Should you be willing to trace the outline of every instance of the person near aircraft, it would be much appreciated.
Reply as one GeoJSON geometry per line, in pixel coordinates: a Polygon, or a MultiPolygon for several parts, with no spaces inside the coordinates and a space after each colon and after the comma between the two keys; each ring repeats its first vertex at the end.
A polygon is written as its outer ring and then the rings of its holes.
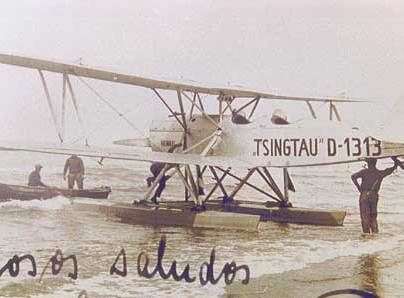
{"type": "Polygon", "coordinates": [[[232,122],[236,124],[247,124],[251,123],[244,115],[236,111],[232,111],[232,122]]]}
{"type": "MultiPolygon", "coordinates": [[[[153,162],[150,167],[150,171],[153,175],[146,179],[147,183],[147,186],[150,187],[155,180],[166,165],[165,163],[157,162],[153,162]]],[[[158,183],[158,186],[151,200],[153,203],[157,204],[160,199],[161,195],[164,190],[166,186],[166,181],[171,177],[167,175],[163,175],[160,179],[158,183]]],[[[181,146],[183,144],[176,144],[172,146],[171,146],[167,153],[173,153],[175,149],[181,146]]]]}
{"type": "Polygon", "coordinates": [[[82,190],[83,188],[84,173],[85,171],[84,164],[81,158],[79,157],[75,154],[73,154],[66,160],[64,168],[63,175],[64,180],[66,180],[66,175],[67,177],[68,186],[69,190],[74,188],[74,186],[75,182],[78,188],[78,189],[82,190]]]}
{"type": "Polygon", "coordinates": [[[378,233],[377,212],[377,207],[379,196],[379,192],[381,184],[384,178],[392,174],[399,164],[401,168],[401,163],[397,159],[393,157],[394,162],[394,166],[383,170],[380,170],[376,168],[377,159],[371,158],[366,159],[367,164],[367,168],[361,170],[353,174],[351,178],[354,184],[360,193],[359,200],[361,222],[363,233],[378,233]],[[359,177],[362,180],[360,185],[358,181],[359,177]]]}
{"type": "Polygon", "coordinates": [[[271,122],[274,124],[279,125],[286,125],[291,123],[287,120],[287,115],[281,110],[280,109],[276,109],[272,114],[271,118],[271,122]]]}
{"type": "Polygon", "coordinates": [[[28,179],[28,186],[33,186],[37,187],[38,186],[43,187],[47,187],[41,180],[40,172],[42,168],[43,167],[39,164],[36,164],[35,167],[34,171],[31,172],[28,179]]]}

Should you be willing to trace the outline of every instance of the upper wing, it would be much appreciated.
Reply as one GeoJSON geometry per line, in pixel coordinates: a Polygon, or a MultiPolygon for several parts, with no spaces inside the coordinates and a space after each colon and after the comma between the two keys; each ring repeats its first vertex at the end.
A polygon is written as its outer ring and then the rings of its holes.
{"type": "Polygon", "coordinates": [[[171,82],[146,78],[133,75],[124,74],[98,69],[86,67],[87,66],[69,64],[40,59],[19,56],[6,54],[0,54],[0,63],[5,64],[23,67],[48,71],[57,73],[61,73],[107,81],[132,85],[147,88],[153,88],[166,90],[185,91],[214,95],[223,95],[244,98],[256,98],[286,100],[301,101],[337,102],[362,102],[362,100],[358,100],[334,98],[325,98],[303,97],[290,96],[273,94],[254,91],[223,88],[210,88],[201,86],[171,82]]]}

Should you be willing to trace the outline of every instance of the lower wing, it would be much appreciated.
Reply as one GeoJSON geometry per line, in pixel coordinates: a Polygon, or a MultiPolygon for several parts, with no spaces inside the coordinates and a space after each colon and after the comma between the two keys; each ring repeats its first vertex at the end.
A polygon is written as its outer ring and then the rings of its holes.
{"type": "Polygon", "coordinates": [[[197,154],[156,152],[133,152],[129,153],[123,152],[107,152],[91,149],[61,148],[12,146],[13,147],[5,146],[0,146],[0,151],[13,151],[39,153],[58,155],[70,155],[75,154],[84,157],[92,157],[106,159],[111,159],[131,161],[156,162],[172,164],[180,164],[187,165],[191,164],[205,166],[203,165],[212,166],[242,168],[250,168],[260,166],[267,166],[269,165],[255,164],[245,160],[223,156],[202,156],[197,154]]]}
{"type": "MultiPolygon", "coordinates": [[[[365,158],[318,163],[306,162],[291,164],[287,162],[271,163],[270,158],[261,158],[245,156],[225,156],[221,155],[211,156],[204,156],[196,154],[184,153],[148,152],[107,152],[91,148],[82,149],[74,148],[61,148],[14,146],[0,146],[0,151],[10,151],[27,152],[48,154],[57,155],[70,155],[75,154],[84,157],[91,157],[103,159],[111,159],[131,161],[156,162],[171,164],[189,165],[212,166],[227,168],[246,168],[263,167],[286,168],[320,166],[342,164],[365,161],[365,158]]],[[[393,156],[387,155],[379,158],[389,158],[393,156]]]]}

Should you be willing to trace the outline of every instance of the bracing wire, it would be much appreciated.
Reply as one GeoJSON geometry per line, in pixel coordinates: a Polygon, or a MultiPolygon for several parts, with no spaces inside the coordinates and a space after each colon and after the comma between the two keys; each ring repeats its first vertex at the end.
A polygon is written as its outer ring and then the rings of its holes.
{"type": "Polygon", "coordinates": [[[141,134],[143,134],[143,132],[136,127],[133,122],[132,122],[124,115],[126,114],[121,112],[105,98],[96,90],[88,83],[82,78],[80,76],[76,76],[87,88],[95,94],[97,98],[101,100],[103,102],[129,125],[135,130],[141,134]]]}

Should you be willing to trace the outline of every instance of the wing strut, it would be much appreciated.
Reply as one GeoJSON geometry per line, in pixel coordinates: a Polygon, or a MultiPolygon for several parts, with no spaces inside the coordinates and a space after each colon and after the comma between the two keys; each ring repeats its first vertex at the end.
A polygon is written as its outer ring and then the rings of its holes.
{"type": "Polygon", "coordinates": [[[177,113],[175,113],[172,109],[166,102],[162,96],[160,94],[155,88],[152,88],[152,89],[157,96],[170,112],[172,115],[183,128],[185,132],[186,130],[186,128],[184,123],[178,118],[177,113]]]}
{"type": "MultiPolygon", "coordinates": [[[[188,180],[182,173],[179,167],[177,166],[175,167],[176,171],[184,185],[186,189],[190,194],[194,201],[195,205],[198,205],[198,200],[197,196],[196,196],[193,188],[189,185],[188,180]]],[[[186,173],[188,172],[186,169],[186,173]]]]}
{"type": "Polygon", "coordinates": [[[61,143],[63,143],[63,139],[59,128],[58,127],[57,119],[56,115],[52,102],[47,84],[43,73],[42,70],[38,69],[38,70],[43,87],[46,97],[49,109],[50,109],[51,114],[54,125],[57,132],[58,137],[61,143]]]}
{"type": "Polygon", "coordinates": [[[206,113],[202,106],[200,108],[196,102],[192,102],[194,101],[184,92],[183,93],[184,97],[199,110],[202,114],[203,115],[219,129],[221,129],[220,125],[206,113]]]}
{"type": "MultiPolygon", "coordinates": [[[[184,108],[183,102],[180,90],[177,90],[177,95],[183,124],[184,130],[182,140],[182,150],[186,150],[188,146],[188,137],[187,139],[188,131],[188,126],[186,118],[186,114],[184,108]]],[[[177,167],[176,169],[178,173],[183,180],[184,186],[184,197],[186,202],[188,199],[189,190],[187,186],[188,178],[188,173],[189,172],[185,171],[185,177],[183,177],[181,172],[179,168],[177,167]]],[[[193,105],[192,105],[190,114],[192,114],[193,105]]],[[[195,97],[194,95],[194,99],[195,101],[195,97]]],[[[191,194],[192,196],[192,191],[191,194]]]]}
{"type": "MultiPolygon", "coordinates": [[[[230,173],[230,167],[226,170],[220,167],[210,167],[212,173],[216,181],[216,183],[206,197],[204,202],[207,202],[211,197],[218,187],[220,187],[224,196],[231,201],[234,197],[243,186],[246,185],[263,194],[277,202],[282,204],[283,200],[282,198],[278,198],[260,188],[252,183],[248,182],[248,180],[251,176],[258,168],[250,169],[246,176],[242,179],[234,174],[230,173]],[[238,186],[234,189],[230,195],[228,196],[223,184],[223,181],[226,176],[230,176],[231,177],[239,182],[238,186]],[[215,169],[224,174],[219,178],[215,170],[215,169]]],[[[275,192],[273,186],[269,185],[271,189],[275,192]]]]}
{"type": "Polygon", "coordinates": [[[260,101],[261,97],[259,96],[257,96],[256,99],[255,103],[248,117],[248,120],[250,120],[252,116],[253,116],[258,105],[260,101]]]}
{"type": "Polygon", "coordinates": [[[62,99],[61,118],[61,134],[63,139],[65,136],[65,122],[66,104],[66,84],[67,78],[66,80],[67,75],[65,74],[63,74],[63,78],[62,95],[62,99]]]}
{"type": "Polygon", "coordinates": [[[308,101],[306,101],[306,103],[308,107],[313,118],[313,119],[317,119],[317,117],[313,108],[312,104],[308,101]]]}
{"type": "Polygon", "coordinates": [[[289,187],[288,187],[290,183],[289,182],[289,176],[287,168],[283,168],[284,187],[284,201],[286,204],[289,200],[289,195],[288,193],[289,187]]]}
{"type": "Polygon", "coordinates": [[[88,140],[87,135],[85,130],[83,121],[79,112],[79,110],[76,97],[72,87],[71,82],[68,75],[65,75],[65,77],[67,85],[70,95],[71,100],[73,104],[76,115],[79,123],[83,132],[85,139],[85,144],[88,148],[88,140]]]}
{"type": "Polygon", "coordinates": [[[257,167],[257,171],[261,177],[273,191],[277,196],[279,198],[276,200],[280,202],[284,200],[284,197],[282,193],[277,185],[275,181],[267,169],[268,168],[263,168],[264,172],[264,173],[258,168],[257,167]]]}
{"type": "Polygon", "coordinates": [[[333,121],[333,115],[334,113],[338,121],[341,121],[341,118],[335,105],[332,101],[330,101],[329,106],[329,120],[333,121]]]}
{"type": "Polygon", "coordinates": [[[250,101],[239,108],[238,109],[237,108],[235,112],[238,113],[240,112],[249,106],[253,103],[257,103],[255,102],[259,99],[257,97],[251,100],[250,101]]]}

